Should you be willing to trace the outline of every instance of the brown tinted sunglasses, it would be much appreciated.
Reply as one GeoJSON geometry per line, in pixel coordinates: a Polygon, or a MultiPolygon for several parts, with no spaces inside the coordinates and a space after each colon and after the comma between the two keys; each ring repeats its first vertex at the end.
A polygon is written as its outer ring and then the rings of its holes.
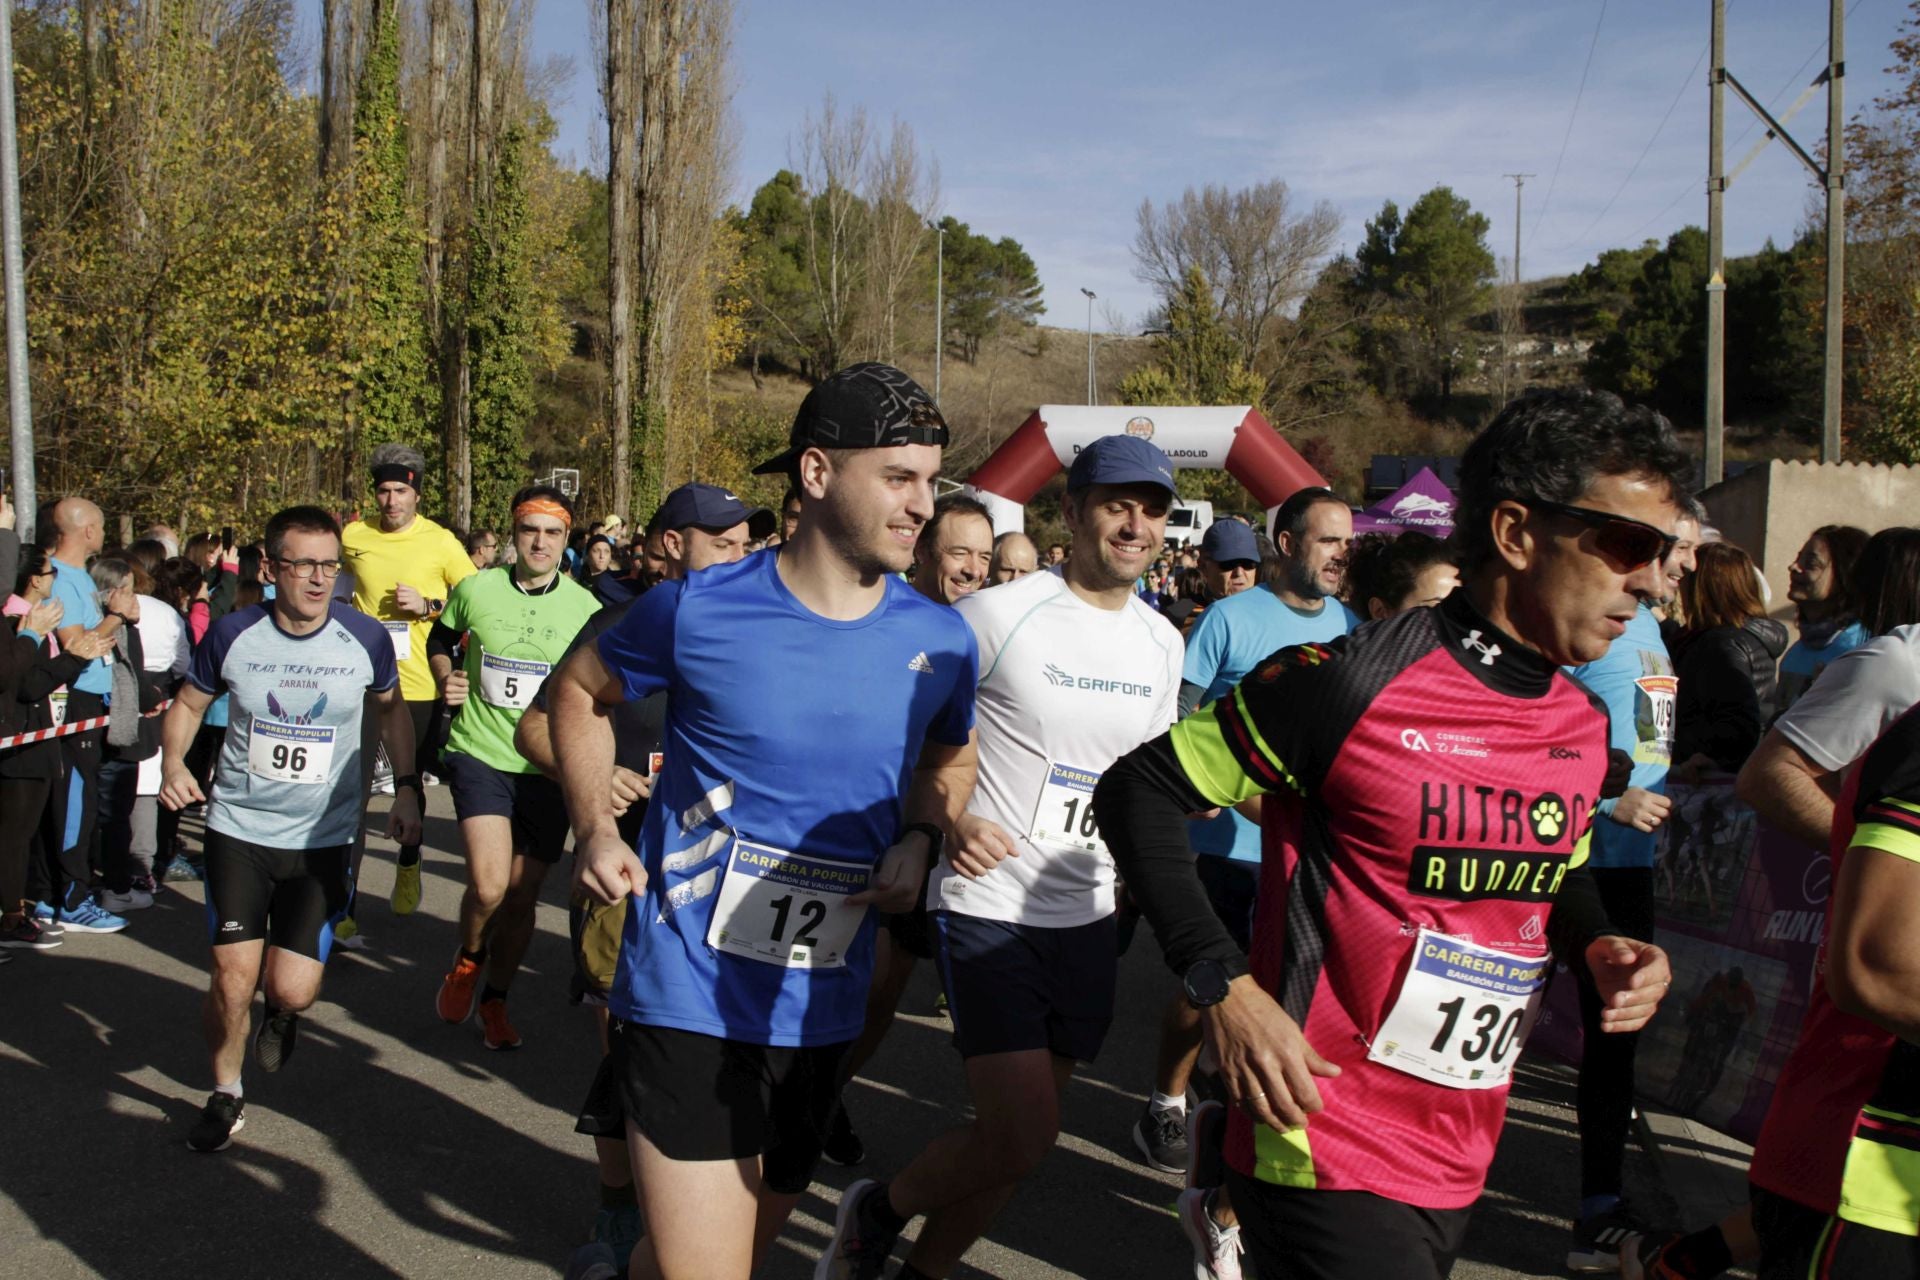
{"type": "Polygon", "coordinates": [[[1677,535],[1669,534],[1647,523],[1604,511],[1534,498],[1514,498],[1519,503],[1574,519],[1596,530],[1595,547],[1603,554],[1632,571],[1657,561],[1664,562],[1672,553],[1679,540],[1677,535]]]}

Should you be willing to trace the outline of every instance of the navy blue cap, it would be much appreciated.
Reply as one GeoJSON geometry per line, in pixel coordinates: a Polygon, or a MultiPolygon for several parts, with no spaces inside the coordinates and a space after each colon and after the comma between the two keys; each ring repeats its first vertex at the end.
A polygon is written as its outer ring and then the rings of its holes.
{"type": "Polygon", "coordinates": [[[1074,460],[1068,474],[1067,489],[1074,492],[1098,484],[1121,485],[1145,483],[1165,488],[1171,495],[1175,490],[1173,465],[1163,451],[1148,440],[1126,434],[1116,434],[1098,438],[1081,450],[1074,460]]]}
{"type": "Polygon", "coordinates": [[[732,492],[721,487],[699,483],[687,483],[670,492],[649,522],[649,531],[695,527],[710,531],[725,530],[746,521],[750,538],[760,539],[769,536],[777,523],[774,515],[768,508],[747,506],[732,492]]]}
{"type": "Polygon", "coordinates": [[[1251,562],[1257,565],[1262,560],[1254,531],[1247,524],[1232,518],[1223,518],[1216,521],[1208,528],[1201,541],[1201,553],[1219,564],[1238,562],[1251,562]]]}

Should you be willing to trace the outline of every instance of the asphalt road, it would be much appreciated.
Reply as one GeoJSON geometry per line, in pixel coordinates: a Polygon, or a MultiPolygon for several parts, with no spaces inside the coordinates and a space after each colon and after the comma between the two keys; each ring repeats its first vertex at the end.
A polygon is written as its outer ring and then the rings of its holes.
{"type": "MultiPolygon", "coordinates": [[[[554,1276],[589,1231],[598,1196],[590,1143],[572,1133],[572,1118],[599,1054],[591,1017],[566,1003],[565,863],[546,887],[537,936],[511,1002],[523,1049],[489,1053],[474,1026],[448,1027],[433,1014],[434,993],[452,954],[461,869],[447,791],[430,791],[425,903],[408,919],[389,913],[390,847],[377,838],[362,874],[361,924],[371,946],[335,954],[321,1002],[304,1021],[296,1059],[274,1077],[247,1067],[247,1125],[224,1154],[193,1154],[184,1139],[211,1086],[197,1023],[205,979],[205,939],[199,884],[174,884],[120,936],[79,937],[0,969],[0,1086],[9,1128],[0,1163],[0,1232],[7,1274],[44,1280],[93,1275],[119,1278],[398,1277],[498,1280],[554,1276]]],[[[960,1277],[1188,1277],[1191,1257],[1170,1210],[1179,1182],[1138,1162],[1128,1136],[1149,1082],[1157,1019],[1173,985],[1145,931],[1123,964],[1120,1013],[1101,1059],[1070,1085],[1062,1143],[970,1255],[960,1277]]],[[[962,1076],[924,964],[886,1045],[850,1094],[850,1109],[870,1151],[865,1171],[825,1167],[763,1272],[774,1280],[809,1278],[842,1188],[864,1172],[894,1172],[930,1137],[965,1117],[962,1076]]],[[[1502,1146],[1455,1277],[1561,1276],[1578,1171],[1570,1076],[1536,1063],[1523,1063],[1502,1146]]],[[[1645,1157],[1630,1152],[1630,1192],[1658,1209],[1664,1198],[1645,1157]]]]}

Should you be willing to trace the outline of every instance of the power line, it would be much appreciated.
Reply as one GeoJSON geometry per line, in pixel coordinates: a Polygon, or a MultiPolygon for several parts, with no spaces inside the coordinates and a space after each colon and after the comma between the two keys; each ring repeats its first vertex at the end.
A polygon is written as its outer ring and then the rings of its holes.
{"type": "Polygon", "coordinates": [[[1597,51],[1597,43],[1607,9],[1608,0],[1602,0],[1589,48],[1555,166],[1541,210],[1532,230],[1528,234],[1527,241],[1529,245],[1547,218],[1557,181],[1570,140],[1593,60],[1597,51]]]}
{"type": "Polygon", "coordinates": [[[1570,247],[1585,242],[1610,211],[1640,168],[1677,108],[1710,50],[1710,42],[1704,45],[1649,139],[1613,194],[1585,230],[1566,244],[1570,247]]]}

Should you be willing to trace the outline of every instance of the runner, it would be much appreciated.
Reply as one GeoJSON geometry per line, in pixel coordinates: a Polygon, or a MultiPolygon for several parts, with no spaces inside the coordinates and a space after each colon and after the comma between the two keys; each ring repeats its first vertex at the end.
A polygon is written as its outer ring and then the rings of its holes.
{"type": "Polygon", "coordinates": [[[362,720],[368,692],[378,709],[379,737],[401,774],[387,825],[388,836],[403,843],[421,838],[411,719],[398,691],[392,641],[382,627],[330,599],[333,577],[341,568],[340,526],[322,508],[297,506],[276,514],[266,525],[266,542],[276,595],[271,604],[243,607],[216,623],[196,652],[186,680],[165,718],[163,803],[177,811],[207,798],[185,762],[208,706],[223,692],[231,695],[231,720],[213,782],[206,823],[205,888],[212,974],[202,1020],[216,1086],[188,1140],[196,1152],[222,1151],[244,1123],[242,1071],[253,993],[264,973],[265,1014],[254,1043],[260,1069],[276,1072],[294,1052],[300,1014],[316,1000],[333,936],[331,925],[347,910],[352,884],[351,850],[362,809],[362,720]]]}
{"type": "Polygon", "coordinates": [[[1233,1198],[1259,1274],[1383,1280],[1430,1280],[1449,1272],[1503,1121],[1506,1085],[1554,953],[1594,971],[1608,1033],[1636,1031],[1651,1015],[1670,977],[1660,948],[1620,936],[1607,923],[1588,870],[1585,829],[1608,771],[1605,710],[1557,666],[1600,659],[1646,600],[1665,594],[1661,561],[1671,550],[1688,459],[1663,419],[1604,394],[1563,391],[1524,396],[1508,405],[1462,457],[1459,512],[1464,585],[1437,608],[1410,610],[1346,638],[1275,653],[1234,691],[1115,764],[1096,789],[1095,812],[1123,877],[1203,1019],[1232,1111],[1227,1149],[1233,1198]],[[1184,814],[1262,795],[1265,863],[1250,958],[1209,906],[1185,838],[1184,814]]]}
{"type": "Polygon", "coordinates": [[[546,871],[563,853],[568,833],[564,801],[556,784],[521,756],[514,744],[516,724],[552,668],[597,607],[590,593],[558,571],[574,515],[570,501],[555,487],[534,485],[516,492],[511,503],[513,564],[475,574],[458,584],[426,641],[431,668],[453,715],[442,765],[451,786],[467,862],[467,881],[459,912],[460,947],[435,999],[440,1019],[458,1025],[473,1017],[477,1000],[485,1048],[496,1050],[518,1048],[522,1039],[507,1018],[506,996],[533,934],[535,905],[546,871]],[[452,653],[466,635],[464,664],[455,672],[452,653]]]}
{"type": "MultiPolygon", "coordinates": [[[[377,523],[356,520],[344,529],[342,558],[353,580],[352,607],[378,620],[391,636],[400,677],[400,690],[411,715],[421,759],[430,765],[439,725],[435,725],[438,692],[426,650],[432,620],[443,610],[455,584],[477,571],[459,539],[444,527],[417,513],[424,486],[425,461],[420,452],[408,446],[391,443],[377,446],[370,457],[375,499],[381,512],[377,523]]],[[[417,841],[404,842],[398,852],[391,906],[396,915],[412,914],[421,897],[420,849],[417,841]]],[[[343,946],[356,944],[359,929],[350,909],[336,931],[343,946]]],[[[371,771],[371,758],[362,762],[371,771]]]]}
{"type": "Polygon", "coordinates": [[[839,1060],[860,1028],[872,961],[870,906],[897,911],[910,906],[941,836],[972,790],[975,648],[970,629],[899,582],[927,517],[947,428],[927,394],[895,368],[862,363],[825,378],[801,404],[786,451],[758,471],[788,473],[804,493],[806,514],[795,537],[777,550],[650,590],[619,625],[569,662],[550,686],[553,741],[575,826],[579,884],[608,903],[632,895],[609,1027],[635,1177],[649,1230],[640,1275],[746,1278],[807,1188],[837,1087],[839,1060]],[[670,690],[664,763],[636,853],[620,839],[613,812],[614,736],[604,708],[670,690]]]}
{"type": "Polygon", "coordinates": [[[1135,595],[1132,587],[1159,551],[1174,490],[1172,464],[1156,446],[1132,436],[1113,435],[1096,440],[1075,457],[1062,513],[1077,549],[1059,577],[1036,572],[1011,585],[967,597],[957,607],[974,631],[983,668],[978,691],[980,777],[966,814],[955,824],[949,859],[935,870],[928,893],[958,1050],[964,1058],[975,1121],[936,1139],[890,1183],[857,1182],[843,1194],[832,1244],[816,1270],[819,1277],[878,1277],[904,1224],[919,1212],[930,1215],[899,1277],[947,1276],[1016,1187],[1054,1145],[1060,1125],[1060,1097],[1076,1064],[1094,1059],[1113,1017],[1117,965],[1114,872],[1088,808],[1094,781],[1115,758],[1174,722],[1183,646],[1176,630],[1135,595]]]}
{"type": "Polygon", "coordinates": [[[1920,908],[1920,708],[1897,719],[1852,772],[1839,802],[1831,843],[1833,890],[1815,972],[1825,979],[1815,983],[1797,1044],[1780,1074],[1750,1169],[1754,1225],[1762,1247],[1759,1273],[1763,1280],[1785,1277],[1872,1277],[1876,1280],[1907,1280],[1920,1274],[1920,1176],[1913,1159],[1920,1142],[1920,972],[1912,922],[1920,908]]]}

